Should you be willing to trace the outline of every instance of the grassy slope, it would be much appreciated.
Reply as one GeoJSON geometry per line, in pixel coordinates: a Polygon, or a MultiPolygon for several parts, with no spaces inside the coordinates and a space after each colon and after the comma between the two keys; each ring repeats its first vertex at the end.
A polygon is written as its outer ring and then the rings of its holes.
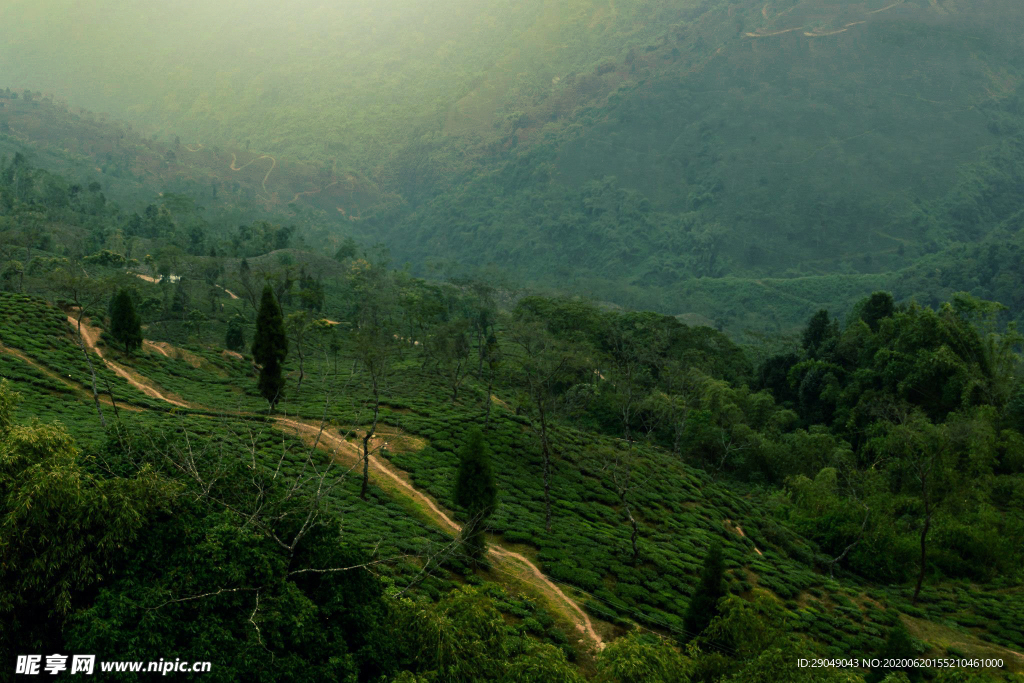
{"type": "MultiPolygon", "coordinates": [[[[617,510],[617,497],[602,465],[610,450],[622,447],[615,440],[569,429],[558,429],[559,454],[554,475],[555,521],[550,535],[543,530],[543,511],[539,486],[539,456],[531,433],[515,414],[496,404],[491,439],[502,497],[492,525],[499,541],[534,558],[550,578],[567,584],[593,614],[606,622],[635,621],[669,633],[681,629],[680,618],[697,579],[704,545],[714,536],[724,541],[733,590],[743,591],[756,584],[772,590],[784,600],[801,628],[823,653],[872,652],[899,612],[912,617],[919,632],[927,636],[941,625],[943,637],[925,638],[938,648],[980,646],[979,638],[1008,657],[998,644],[1020,651],[1024,637],[1017,628],[1024,617],[1024,593],[991,587],[948,585],[926,590],[919,608],[909,606],[906,591],[862,584],[851,578],[835,583],[810,567],[814,549],[775,521],[757,493],[742,495],[656,449],[643,449],[637,478],[646,482],[635,494],[641,516],[643,563],[631,566],[627,528],[617,510]]],[[[383,454],[419,488],[448,508],[457,448],[470,425],[482,422],[483,392],[472,379],[455,406],[435,375],[423,371],[418,360],[409,355],[393,377],[384,423],[418,438],[383,454]]],[[[260,409],[248,364],[224,358],[215,347],[189,346],[188,353],[144,353],[133,359],[119,358],[158,385],[217,412],[260,409]]],[[[395,551],[421,555],[444,538],[401,500],[376,490],[369,507],[355,500],[355,478],[351,478],[338,502],[354,540],[369,547],[381,540],[395,551]]],[[[86,380],[85,368],[72,365],[73,347],[66,327],[60,329],[59,314],[33,300],[3,293],[3,344],[21,350],[39,364],[86,380]],[[47,338],[47,344],[27,342],[47,338]]],[[[24,361],[0,353],[5,376],[11,376],[26,397],[22,410],[41,417],[60,417],[86,446],[102,439],[88,395],[65,393],[32,375],[24,361]]],[[[360,380],[348,377],[342,363],[339,374],[322,376],[311,362],[305,386],[280,407],[285,413],[318,421],[324,413],[322,386],[333,388],[327,412],[329,429],[345,431],[367,420],[360,380]]],[[[248,427],[238,419],[151,410],[121,417],[134,426],[169,424],[185,426],[200,439],[245,434],[248,427]]],[[[284,474],[293,475],[298,464],[298,443],[267,429],[260,438],[262,457],[276,461],[285,445],[284,474]]],[[[110,379],[115,395],[144,404],[116,375],[110,379]]],[[[398,567],[398,581],[409,570],[398,567]]]]}

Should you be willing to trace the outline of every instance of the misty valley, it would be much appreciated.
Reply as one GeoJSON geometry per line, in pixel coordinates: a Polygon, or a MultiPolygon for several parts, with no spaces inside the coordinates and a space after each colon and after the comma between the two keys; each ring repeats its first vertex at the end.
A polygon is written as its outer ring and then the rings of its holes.
{"type": "Polygon", "coordinates": [[[6,0],[0,13],[0,425],[0,681],[90,674],[106,680],[608,683],[1024,681],[1024,40],[1024,4],[1005,0],[447,0],[126,3],[122,0],[6,0]]]}

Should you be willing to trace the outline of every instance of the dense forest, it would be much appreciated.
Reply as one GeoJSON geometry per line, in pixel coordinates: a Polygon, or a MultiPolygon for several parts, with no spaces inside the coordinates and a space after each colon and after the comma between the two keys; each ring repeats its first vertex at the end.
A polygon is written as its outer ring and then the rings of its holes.
{"type": "Polygon", "coordinates": [[[1023,6],[1008,0],[563,0],[418,2],[144,4],[134,13],[109,0],[63,8],[51,0],[9,0],[0,13],[0,213],[0,680],[73,671],[71,656],[93,654],[100,678],[149,680],[165,663],[208,664],[206,672],[168,671],[213,681],[533,682],[1024,681],[1024,268],[1023,6]]]}
{"type": "MultiPolygon", "coordinates": [[[[0,168],[4,255],[0,312],[2,389],[4,650],[11,652],[99,652],[111,660],[147,660],[167,651],[187,660],[213,661],[215,679],[478,680],[821,680],[822,671],[798,668],[796,657],[967,657],[1001,661],[978,675],[1021,671],[1024,611],[1024,392],[1019,381],[1021,336],[1002,322],[1003,306],[961,292],[936,306],[897,302],[889,292],[873,292],[839,320],[823,309],[810,317],[797,338],[741,347],[720,332],[661,314],[615,310],[577,298],[531,294],[472,279],[424,281],[390,265],[386,250],[344,241],[332,256],[292,247],[295,228],[263,222],[222,230],[187,211],[149,204],[131,212],[105,199],[101,186],[72,183],[16,156],[0,168]]],[[[900,672],[861,667],[829,674],[844,679],[899,680],[900,672]]]]}

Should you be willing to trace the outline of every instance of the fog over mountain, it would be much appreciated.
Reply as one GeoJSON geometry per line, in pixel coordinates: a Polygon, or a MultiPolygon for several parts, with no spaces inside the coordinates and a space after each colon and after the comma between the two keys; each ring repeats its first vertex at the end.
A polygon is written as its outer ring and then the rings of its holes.
{"type": "Polygon", "coordinates": [[[0,603],[0,682],[62,665],[146,675],[203,673],[203,680],[554,683],[1019,681],[1024,672],[1024,112],[1024,2],[1006,0],[6,0],[0,3],[0,603]]]}

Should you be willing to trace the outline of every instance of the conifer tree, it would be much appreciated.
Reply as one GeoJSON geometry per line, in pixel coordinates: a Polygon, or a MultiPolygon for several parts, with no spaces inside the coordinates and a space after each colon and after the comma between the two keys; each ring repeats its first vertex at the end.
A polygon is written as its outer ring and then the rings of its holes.
{"type": "Polygon", "coordinates": [[[726,593],[724,574],[724,564],[720,541],[712,541],[707,553],[701,575],[701,581],[690,601],[684,620],[684,626],[687,636],[692,639],[702,632],[719,613],[718,602],[726,593]]]}
{"type": "Polygon", "coordinates": [[[126,353],[130,355],[133,350],[141,347],[142,341],[141,322],[135,310],[133,301],[127,289],[121,289],[115,296],[111,304],[110,314],[111,320],[111,333],[114,338],[123,345],[126,353]]]}
{"type": "Polygon", "coordinates": [[[465,510],[468,518],[462,532],[469,554],[476,560],[482,557],[485,547],[483,532],[484,524],[495,508],[497,497],[497,490],[490,462],[491,454],[481,431],[477,429],[472,431],[459,453],[460,462],[454,489],[454,502],[465,510]]]}
{"type": "Polygon", "coordinates": [[[255,361],[260,367],[258,386],[260,393],[269,403],[272,410],[283,394],[284,381],[283,372],[283,364],[287,355],[288,345],[284,325],[283,314],[270,285],[266,285],[263,290],[260,306],[256,322],[256,330],[253,342],[252,353],[255,361]]]}

